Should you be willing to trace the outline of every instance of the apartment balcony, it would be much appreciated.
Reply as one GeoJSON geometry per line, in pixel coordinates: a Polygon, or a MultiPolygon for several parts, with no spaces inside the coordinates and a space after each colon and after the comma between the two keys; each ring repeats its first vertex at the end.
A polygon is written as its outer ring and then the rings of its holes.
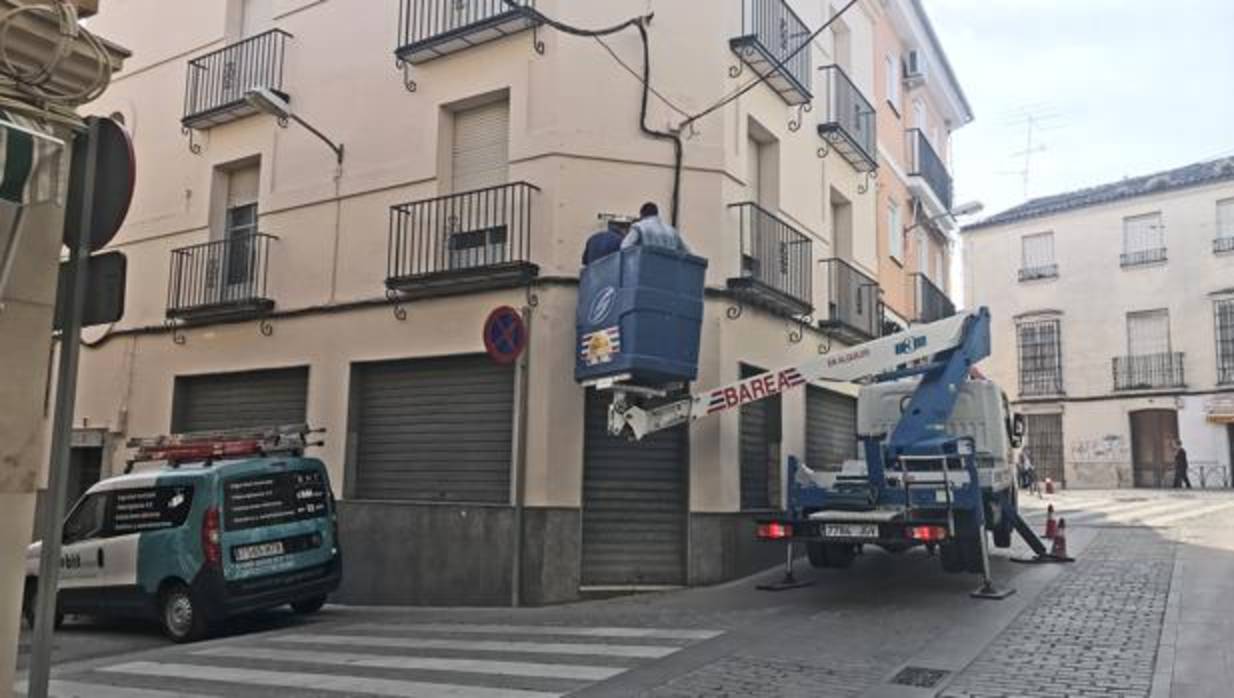
{"type": "MultiPolygon", "coordinates": [[[[398,22],[398,47],[395,51],[396,58],[402,62],[416,65],[531,29],[540,23],[501,0],[400,0],[398,22]]],[[[535,0],[518,0],[517,5],[535,8],[535,0]]]]}
{"type": "Polygon", "coordinates": [[[172,250],[166,314],[167,319],[191,322],[200,322],[256,316],[271,311],[275,304],[266,291],[271,243],[276,237],[256,232],[172,250]]]}
{"type": "Polygon", "coordinates": [[[1185,387],[1184,356],[1182,352],[1165,353],[1115,357],[1112,361],[1114,387],[1115,391],[1143,390],[1181,388],[1185,387]]]}
{"type": "Polygon", "coordinates": [[[858,172],[869,172],[877,169],[876,128],[876,114],[872,105],[837,64],[822,68],[823,78],[822,82],[823,90],[822,99],[824,111],[818,130],[825,142],[824,153],[830,149],[837,150],[858,172]]]}
{"type": "Polygon", "coordinates": [[[844,260],[836,258],[823,260],[823,271],[828,297],[827,309],[818,322],[820,328],[849,343],[864,342],[881,336],[883,317],[881,301],[881,289],[875,280],[844,260]]]}
{"type": "Polygon", "coordinates": [[[953,303],[950,298],[923,273],[910,274],[911,294],[913,305],[910,321],[914,323],[928,323],[937,321],[954,315],[956,311],[953,303]]]}
{"type": "Polygon", "coordinates": [[[944,162],[934,149],[923,131],[915,128],[906,130],[907,148],[909,155],[909,189],[919,198],[928,203],[930,216],[939,216],[951,210],[953,203],[953,182],[944,162]]]}
{"type": "Polygon", "coordinates": [[[1161,247],[1133,252],[1125,252],[1120,255],[1120,265],[1124,268],[1128,268],[1163,263],[1167,261],[1167,248],[1161,247]]]}
{"type": "Polygon", "coordinates": [[[245,101],[245,93],[256,88],[267,88],[286,100],[288,96],[283,87],[285,46],[291,35],[281,30],[274,29],[188,61],[182,126],[186,128],[205,129],[253,114],[256,110],[245,101]]]}
{"type": "Polygon", "coordinates": [[[541,189],[525,181],[392,206],[390,211],[386,287],[409,298],[436,296],[523,285],[538,275],[539,269],[530,259],[534,204],[541,189]]]}
{"type": "Polygon", "coordinates": [[[740,299],[787,315],[808,315],[812,310],[812,243],[809,237],[757,205],[748,202],[730,205],[738,214],[740,220],[741,276],[728,279],[727,286],[740,299]]]}
{"type": "Polygon", "coordinates": [[[1020,282],[1057,278],[1059,275],[1057,263],[1020,268],[1018,278],[1020,282]]]}
{"type": "MultiPolygon", "coordinates": [[[[742,0],[742,34],[730,40],[730,47],[739,58],[789,105],[800,105],[812,101],[811,80],[811,50],[807,48],[786,59],[808,39],[811,32],[784,0],[742,0]]],[[[740,75],[740,65],[734,72],[740,75]]]]}
{"type": "Polygon", "coordinates": [[[1234,252],[1234,235],[1220,237],[1213,239],[1213,252],[1216,254],[1234,252]]]}

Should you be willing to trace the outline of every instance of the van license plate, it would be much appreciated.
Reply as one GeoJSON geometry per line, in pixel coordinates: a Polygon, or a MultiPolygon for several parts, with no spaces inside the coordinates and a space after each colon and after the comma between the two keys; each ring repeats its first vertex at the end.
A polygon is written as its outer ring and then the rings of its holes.
{"type": "Polygon", "coordinates": [[[869,524],[825,524],[823,531],[823,537],[832,538],[855,538],[878,539],[878,529],[877,525],[869,524]]]}
{"type": "Polygon", "coordinates": [[[236,548],[234,552],[234,557],[237,562],[245,562],[265,558],[279,556],[284,554],[284,546],[282,541],[250,545],[236,548]]]}

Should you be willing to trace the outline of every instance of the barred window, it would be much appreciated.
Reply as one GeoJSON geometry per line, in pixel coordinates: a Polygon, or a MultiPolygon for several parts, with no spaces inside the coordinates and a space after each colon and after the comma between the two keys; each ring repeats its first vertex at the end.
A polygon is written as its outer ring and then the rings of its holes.
{"type": "Polygon", "coordinates": [[[1019,323],[1017,327],[1019,366],[1020,392],[1022,396],[1054,395],[1063,393],[1060,326],[1059,319],[1046,319],[1019,323]]]}
{"type": "Polygon", "coordinates": [[[1216,320],[1217,360],[1218,383],[1225,385],[1234,384],[1234,299],[1224,299],[1216,302],[1215,309],[1216,320]]]}

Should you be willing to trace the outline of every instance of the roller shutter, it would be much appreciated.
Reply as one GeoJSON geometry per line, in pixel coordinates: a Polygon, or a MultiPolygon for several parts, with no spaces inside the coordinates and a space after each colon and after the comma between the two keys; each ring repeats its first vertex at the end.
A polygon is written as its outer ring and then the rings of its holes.
{"type": "Polygon", "coordinates": [[[452,192],[459,193],[505,184],[508,180],[509,158],[509,101],[500,101],[454,113],[454,134],[452,148],[452,192]]]}
{"type": "Polygon", "coordinates": [[[512,367],[496,365],[486,357],[467,356],[360,364],[353,368],[352,404],[349,430],[354,456],[352,497],[363,499],[506,503],[510,501],[514,375],[512,367]]]}
{"type": "MultiPolygon", "coordinates": [[[[760,509],[778,509],[780,505],[779,480],[780,445],[782,436],[782,399],[779,395],[740,406],[739,456],[741,504],[743,510],[760,509]]],[[[763,369],[742,365],[741,370],[742,379],[748,378],[765,373],[763,369]]]]}
{"type": "Polygon", "coordinates": [[[857,432],[857,401],[851,397],[813,386],[807,386],[807,404],[806,465],[812,469],[828,471],[838,471],[844,461],[858,457],[857,432]]]}
{"type": "Polygon", "coordinates": [[[174,387],[172,429],[174,433],[305,423],[308,380],[308,367],[292,368],[176,377],[174,387]]]}
{"type": "Polygon", "coordinates": [[[637,442],[609,436],[606,425],[610,394],[588,391],[585,417],[584,496],[582,520],[582,583],[587,586],[620,585],[679,585],[685,582],[685,528],[687,513],[688,436],[685,427],[661,431],[637,442]]]}

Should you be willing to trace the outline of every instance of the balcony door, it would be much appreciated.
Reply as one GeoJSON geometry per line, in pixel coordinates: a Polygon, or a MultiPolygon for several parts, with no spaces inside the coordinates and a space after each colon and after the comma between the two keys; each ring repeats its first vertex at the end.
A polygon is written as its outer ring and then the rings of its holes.
{"type": "Polygon", "coordinates": [[[255,236],[258,231],[258,217],[257,200],[259,185],[259,167],[253,166],[232,171],[228,176],[228,193],[224,221],[223,242],[210,256],[210,264],[215,270],[217,297],[218,302],[230,302],[251,298],[254,292],[254,272],[255,236]]]}
{"type": "Polygon", "coordinates": [[[514,203],[506,190],[494,189],[509,182],[509,101],[504,99],[454,112],[451,158],[451,192],[455,195],[447,200],[444,223],[445,241],[448,248],[448,268],[454,270],[499,264],[510,261],[508,231],[514,203]]]}
{"type": "Polygon", "coordinates": [[[1168,354],[1171,350],[1169,319],[1168,310],[1160,309],[1148,311],[1127,313],[1128,356],[1154,356],[1168,354]]]}

